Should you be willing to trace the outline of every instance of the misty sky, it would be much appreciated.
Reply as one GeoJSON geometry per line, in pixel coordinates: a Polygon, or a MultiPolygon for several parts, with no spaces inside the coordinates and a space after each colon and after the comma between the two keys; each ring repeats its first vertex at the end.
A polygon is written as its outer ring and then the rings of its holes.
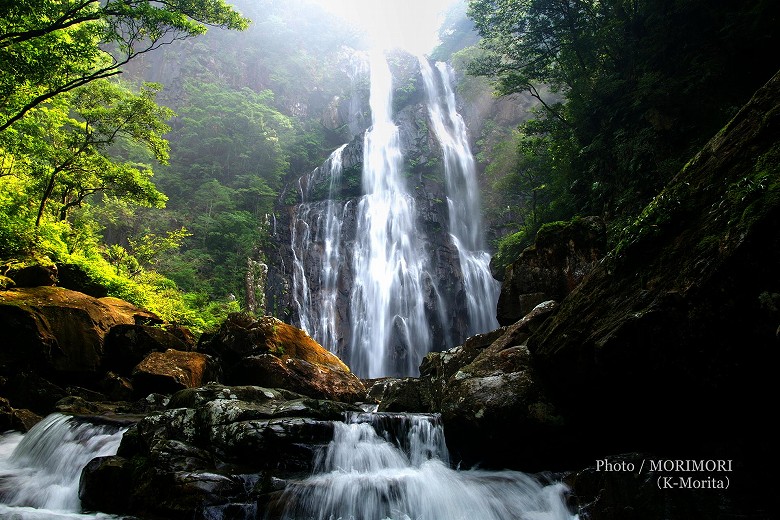
{"type": "Polygon", "coordinates": [[[459,0],[316,0],[317,2],[365,30],[375,46],[386,48],[399,47],[413,53],[425,54],[430,52],[437,43],[437,32],[445,9],[459,0]]]}

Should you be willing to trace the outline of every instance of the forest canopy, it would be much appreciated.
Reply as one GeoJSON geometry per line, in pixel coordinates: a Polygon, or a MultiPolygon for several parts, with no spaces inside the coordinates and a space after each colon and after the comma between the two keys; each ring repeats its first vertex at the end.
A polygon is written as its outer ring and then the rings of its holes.
{"type": "MultiPolygon", "coordinates": [[[[779,4],[762,0],[603,0],[470,0],[468,12],[481,36],[477,57],[469,64],[470,73],[491,78],[499,95],[527,92],[539,99],[541,107],[536,117],[521,128],[512,145],[502,150],[514,158],[514,166],[493,172],[494,205],[515,204],[519,195],[526,200],[516,229],[530,239],[543,222],[585,214],[602,215],[610,224],[614,236],[692,156],[703,143],[716,133],[780,66],[776,55],[764,51],[778,47],[779,4]]],[[[489,159],[501,162],[500,154],[489,159]]]]}

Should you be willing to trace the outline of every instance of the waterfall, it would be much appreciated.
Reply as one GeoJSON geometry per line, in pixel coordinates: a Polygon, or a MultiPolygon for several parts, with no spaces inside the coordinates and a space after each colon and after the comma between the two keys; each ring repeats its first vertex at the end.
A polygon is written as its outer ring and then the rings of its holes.
{"type": "Polygon", "coordinates": [[[281,518],[288,520],[300,519],[421,520],[569,520],[578,518],[569,513],[564,501],[565,486],[561,483],[544,486],[529,475],[514,471],[455,470],[450,468],[441,424],[437,415],[385,414],[362,413],[349,415],[345,423],[335,423],[334,439],[319,458],[314,474],[305,480],[293,483],[285,490],[282,500],[286,507],[281,518]]]}
{"type": "MultiPolygon", "coordinates": [[[[485,249],[476,171],[465,124],[457,111],[451,70],[444,62],[432,67],[424,57],[417,58],[425,90],[431,135],[440,144],[443,167],[443,188],[425,189],[409,175],[417,156],[405,161],[404,152],[410,144],[407,130],[404,145],[393,115],[393,80],[385,53],[376,50],[368,56],[370,125],[361,136],[336,150],[324,164],[299,180],[301,202],[297,207],[291,224],[292,272],[292,302],[298,317],[298,325],[326,348],[340,356],[359,377],[417,376],[420,362],[429,351],[453,347],[470,336],[498,328],[495,312],[500,287],[489,271],[490,256],[485,249]]],[[[354,65],[353,87],[358,84],[359,67],[354,65]]],[[[430,165],[428,175],[435,171],[430,165]]]]}
{"type": "Polygon", "coordinates": [[[475,163],[470,147],[465,123],[457,111],[451,69],[446,63],[436,62],[438,81],[427,59],[421,56],[418,59],[426,90],[428,110],[433,129],[442,149],[444,158],[449,222],[451,238],[457,249],[464,282],[468,313],[468,336],[499,328],[495,312],[501,285],[490,274],[490,256],[484,248],[482,221],[475,163]]]}
{"type": "Polygon", "coordinates": [[[426,284],[430,285],[428,259],[415,234],[416,224],[415,201],[408,191],[402,175],[402,157],[398,129],[392,118],[392,77],[384,52],[375,51],[371,53],[370,72],[370,105],[373,124],[364,136],[362,185],[365,194],[358,200],[356,242],[353,254],[352,321],[350,363],[352,370],[364,377],[416,374],[422,357],[431,349],[431,333],[426,318],[423,293],[426,284]]]}
{"type": "Polygon", "coordinates": [[[346,143],[332,153],[325,164],[310,174],[305,185],[299,182],[302,203],[298,206],[291,231],[291,247],[293,255],[293,301],[300,319],[300,327],[325,348],[335,352],[339,351],[337,310],[338,296],[338,283],[341,260],[340,248],[341,230],[345,205],[337,203],[336,193],[341,186],[342,154],[346,143]],[[308,187],[323,176],[327,177],[329,189],[326,202],[320,201],[308,202],[308,187]],[[305,260],[307,254],[313,254],[313,265],[307,266],[305,260]]]}
{"type": "Polygon", "coordinates": [[[0,436],[0,517],[27,519],[94,518],[116,518],[110,515],[101,514],[79,515],[80,507],[78,488],[82,469],[92,458],[116,454],[124,431],[117,427],[88,424],[60,414],[52,414],[41,421],[25,434],[9,433],[0,436]]]}

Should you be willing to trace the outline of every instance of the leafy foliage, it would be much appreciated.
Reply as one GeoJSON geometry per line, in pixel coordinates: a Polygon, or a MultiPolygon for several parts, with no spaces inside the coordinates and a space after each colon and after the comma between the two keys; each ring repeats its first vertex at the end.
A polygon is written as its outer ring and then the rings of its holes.
{"type": "MultiPolygon", "coordinates": [[[[558,206],[551,218],[561,218],[577,214],[599,214],[616,224],[635,214],[735,112],[780,66],[776,56],[764,58],[763,49],[777,47],[778,32],[772,28],[780,14],[778,4],[754,0],[748,2],[691,0],[637,1],[610,0],[596,3],[583,0],[471,0],[468,11],[483,38],[481,45],[484,54],[476,56],[470,66],[471,73],[493,77],[498,94],[528,92],[537,97],[545,110],[534,124],[526,125],[515,141],[524,151],[519,154],[519,164],[538,153],[539,138],[547,143],[540,160],[547,163],[545,185],[556,184],[549,200],[558,206]],[[543,94],[542,85],[564,96],[560,103],[543,94]]],[[[528,190],[516,177],[517,193],[528,190]]]]}
{"type": "Polygon", "coordinates": [[[238,29],[246,28],[248,21],[222,0],[176,0],[168,2],[156,2],[149,0],[6,0],[2,2],[3,16],[0,21],[0,97],[6,100],[0,113],[0,131],[4,130],[34,108],[58,95],[85,85],[95,80],[119,74],[123,66],[136,57],[171,42],[205,33],[207,25],[238,29]]]}

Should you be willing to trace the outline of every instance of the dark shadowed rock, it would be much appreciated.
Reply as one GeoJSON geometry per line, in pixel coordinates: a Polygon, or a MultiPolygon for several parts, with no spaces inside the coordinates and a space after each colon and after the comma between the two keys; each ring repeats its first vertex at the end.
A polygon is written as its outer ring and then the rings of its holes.
{"type": "Polygon", "coordinates": [[[11,267],[3,274],[12,280],[17,288],[28,288],[42,286],[52,286],[56,285],[58,274],[58,268],[54,265],[49,265],[38,264],[34,265],[19,267],[11,267]]]}
{"type": "Polygon", "coordinates": [[[7,399],[0,397],[0,433],[10,430],[25,432],[41,420],[40,416],[26,409],[14,409],[7,399]]]}
{"type": "Polygon", "coordinates": [[[560,301],[575,288],[606,253],[606,230],[604,222],[598,217],[575,218],[569,222],[549,224],[542,227],[536,237],[534,245],[523,251],[518,259],[507,267],[497,307],[497,317],[500,324],[508,325],[517,321],[527,314],[538,304],[546,300],[560,301]]]}
{"type": "Polygon", "coordinates": [[[138,322],[161,322],[157,316],[116,298],[96,298],[77,292],[55,287],[32,287],[0,292],[0,328],[4,335],[4,340],[0,345],[0,363],[3,367],[29,368],[41,373],[54,372],[60,374],[95,378],[102,361],[105,336],[112,327],[119,324],[132,324],[138,322]]]}
{"type": "Polygon", "coordinates": [[[535,368],[561,412],[587,436],[582,447],[593,449],[630,447],[697,451],[715,446],[768,443],[767,397],[776,391],[773,384],[778,350],[776,332],[780,314],[772,297],[780,292],[780,176],[776,175],[780,157],[780,76],[775,77],[693,158],[626,231],[616,248],[562,303],[559,312],[528,340],[535,368]],[[587,427],[599,423],[598,431],[587,427]]]}
{"type": "Polygon", "coordinates": [[[108,513],[117,513],[128,510],[131,496],[128,492],[132,479],[132,466],[128,460],[122,457],[111,456],[93,458],[82,471],[79,486],[79,497],[85,510],[96,510],[108,513]]]}
{"type": "Polygon", "coordinates": [[[59,264],[57,270],[57,286],[89,295],[98,298],[106,297],[108,294],[107,288],[103,285],[94,281],[81,266],[74,264],[59,264]]]}
{"type": "Polygon", "coordinates": [[[173,394],[166,410],[146,416],[125,433],[117,456],[94,462],[85,469],[81,480],[80,495],[85,504],[93,504],[105,511],[157,518],[192,518],[210,507],[223,506],[231,502],[250,502],[256,500],[253,489],[257,483],[247,481],[247,475],[263,476],[266,481],[310,474],[315,456],[333,437],[333,420],[341,420],[348,411],[356,412],[360,409],[350,404],[308,398],[287,390],[247,386],[227,387],[216,383],[184,390],[173,394]],[[101,496],[111,481],[126,491],[126,497],[116,504],[108,497],[101,496]]]}
{"type": "Polygon", "coordinates": [[[125,375],[129,375],[133,368],[137,365],[151,352],[164,352],[170,349],[181,351],[191,350],[190,345],[171,332],[160,327],[144,325],[128,324],[123,324],[112,327],[105,339],[105,352],[102,365],[107,369],[125,375]]]}

